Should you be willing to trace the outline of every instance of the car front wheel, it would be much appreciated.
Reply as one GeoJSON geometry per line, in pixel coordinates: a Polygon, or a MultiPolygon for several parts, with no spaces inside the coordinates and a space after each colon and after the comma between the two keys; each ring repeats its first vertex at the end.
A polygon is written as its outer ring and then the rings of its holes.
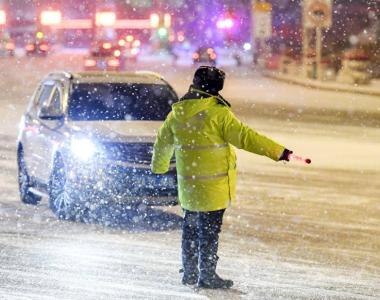
{"type": "Polygon", "coordinates": [[[49,182],[48,192],[49,196],[49,205],[54,214],[60,219],[70,220],[74,218],[74,202],[70,192],[69,187],[67,183],[67,175],[64,163],[61,157],[57,156],[54,162],[53,170],[49,182]]]}

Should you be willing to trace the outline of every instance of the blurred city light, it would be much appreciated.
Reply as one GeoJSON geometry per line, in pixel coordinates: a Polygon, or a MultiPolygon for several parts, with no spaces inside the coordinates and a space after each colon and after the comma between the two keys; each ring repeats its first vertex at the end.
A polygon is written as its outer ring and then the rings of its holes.
{"type": "Polygon", "coordinates": [[[6,50],[14,50],[15,48],[15,44],[12,42],[7,42],[5,46],[6,50]]]}
{"type": "Polygon", "coordinates": [[[96,14],[96,18],[95,22],[97,26],[110,27],[111,27],[115,24],[116,20],[116,14],[113,12],[97,12],[96,14]]]}
{"type": "Polygon", "coordinates": [[[158,14],[154,13],[153,12],[150,16],[150,26],[153,28],[158,28],[160,20],[160,18],[158,14]]]}
{"type": "Polygon", "coordinates": [[[45,44],[43,44],[39,46],[39,49],[42,51],[48,51],[49,50],[49,46],[45,44]]]}
{"type": "Polygon", "coordinates": [[[171,15],[167,13],[164,15],[164,26],[168,28],[171,27],[171,15]]]}
{"type": "Polygon", "coordinates": [[[95,67],[96,65],[96,61],[93,59],[86,59],[84,63],[85,66],[88,67],[95,67]]]}
{"type": "Polygon", "coordinates": [[[104,49],[111,49],[112,45],[111,43],[107,42],[106,43],[102,43],[104,44],[102,45],[104,49]]]}
{"type": "Polygon", "coordinates": [[[182,31],[178,33],[178,37],[177,38],[179,42],[184,42],[185,39],[184,32],[182,31]]]}
{"type": "Polygon", "coordinates": [[[222,29],[231,29],[234,25],[234,23],[232,19],[230,18],[226,18],[228,19],[224,19],[217,21],[217,28],[222,29]]]}
{"type": "Polygon", "coordinates": [[[36,47],[32,44],[27,44],[25,47],[26,50],[29,51],[33,51],[35,48],[36,47]]]}
{"type": "Polygon", "coordinates": [[[122,47],[126,45],[126,41],[124,39],[120,39],[118,42],[118,45],[122,47]]]}
{"type": "Polygon", "coordinates": [[[0,25],[5,25],[6,23],[6,14],[4,10],[0,10],[0,25]]]}
{"type": "Polygon", "coordinates": [[[36,34],[36,38],[38,39],[42,39],[44,37],[44,33],[40,31],[39,30],[36,34]]]}
{"type": "Polygon", "coordinates": [[[138,48],[134,48],[131,50],[131,54],[133,55],[137,55],[139,53],[139,49],[138,48]]]}
{"type": "Polygon", "coordinates": [[[127,35],[126,40],[128,42],[132,42],[134,40],[134,36],[132,35],[127,35]]]}
{"type": "Polygon", "coordinates": [[[108,66],[113,67],[119,67],[120,63],[118,59],[112,59],[108,61],[108,66]]]}
{"type": "Polygon", "coordinates": [[[244,42],[243,48],[246,52],[247,51],[251,50],[252,46],[251,43],[246,42],[245,44],[244,42]]]}
{"type": "Polygon", "coordinates": [[[166,28],[162,27],[158,29],[158,34],[160,38],[164,38],[167,37],[168,33],[168,30],[166,28]]]}
{"type": "Polygon", "coordinates": [[[62,19],[62,15],[60,11],[56,10],[54,11],[43,11],[41,12],[40,21],[42,25],[48,25],[46,26],[53,25],[58,25],[61,23],[62,19]]]}

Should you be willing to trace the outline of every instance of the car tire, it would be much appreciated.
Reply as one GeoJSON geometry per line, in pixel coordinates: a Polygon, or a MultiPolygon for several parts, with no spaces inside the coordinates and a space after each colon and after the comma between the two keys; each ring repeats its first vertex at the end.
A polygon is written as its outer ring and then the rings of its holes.
{"type": "Polygon", "coordinates": [[[18,169],[18,180],[20,196],[21,201],[26,204],[30,204],[35,205],[39,203],[41,199],[41,196],[36,195],[29,191],[31,187],[32,189],[33,185],[33,184],[31,179],[27,172],[26,163],[25,163],[23,147],[19,146],[17,157],[18,169]]]}
{"type": "Polygon", "coordinates": [[[74,208],[74,201],[67,185],[67,174],[64,162],[61,156],[57,155],[54,161],[53,169],[50,177],[48,186],[49,206],[53,212],[59,219],[66,220],[71,220],[75,219],[74,208]]]}

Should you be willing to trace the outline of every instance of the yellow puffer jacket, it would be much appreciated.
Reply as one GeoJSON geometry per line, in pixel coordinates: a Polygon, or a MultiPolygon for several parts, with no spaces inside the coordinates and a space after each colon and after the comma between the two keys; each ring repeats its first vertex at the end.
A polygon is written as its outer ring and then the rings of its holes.
{"type": "Polygon", "coordinates": [[[175,151],[176,163],[178,178],[178,189],[179,201],[182,207],[191,211],[213,211],[227,208],[235,200],[236,182],[236,156],[232,145],[250,152],[266,156],[277,162],[285,148],[264,136],[259,134],[238,120],[227,106],[219,104],[216,96],[203,99],[186,100],[173,104],[171,112],[160,129],[155,143],[152,161],[152,172],[159,174],[167,172],[173,152],[175,151]]]}

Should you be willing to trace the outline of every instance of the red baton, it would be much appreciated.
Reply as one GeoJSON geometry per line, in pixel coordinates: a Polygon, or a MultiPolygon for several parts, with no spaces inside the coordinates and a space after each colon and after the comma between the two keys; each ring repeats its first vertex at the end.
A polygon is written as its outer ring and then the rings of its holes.
{"type": "Polygon", "coordinates": [[[293,160],[302,162],[307,164],[311,164],[311,159],[307,158],[306,159],[300,156],[293,154],[289,154],[288,158],[290,159],[288,160],[293,160]]]}

